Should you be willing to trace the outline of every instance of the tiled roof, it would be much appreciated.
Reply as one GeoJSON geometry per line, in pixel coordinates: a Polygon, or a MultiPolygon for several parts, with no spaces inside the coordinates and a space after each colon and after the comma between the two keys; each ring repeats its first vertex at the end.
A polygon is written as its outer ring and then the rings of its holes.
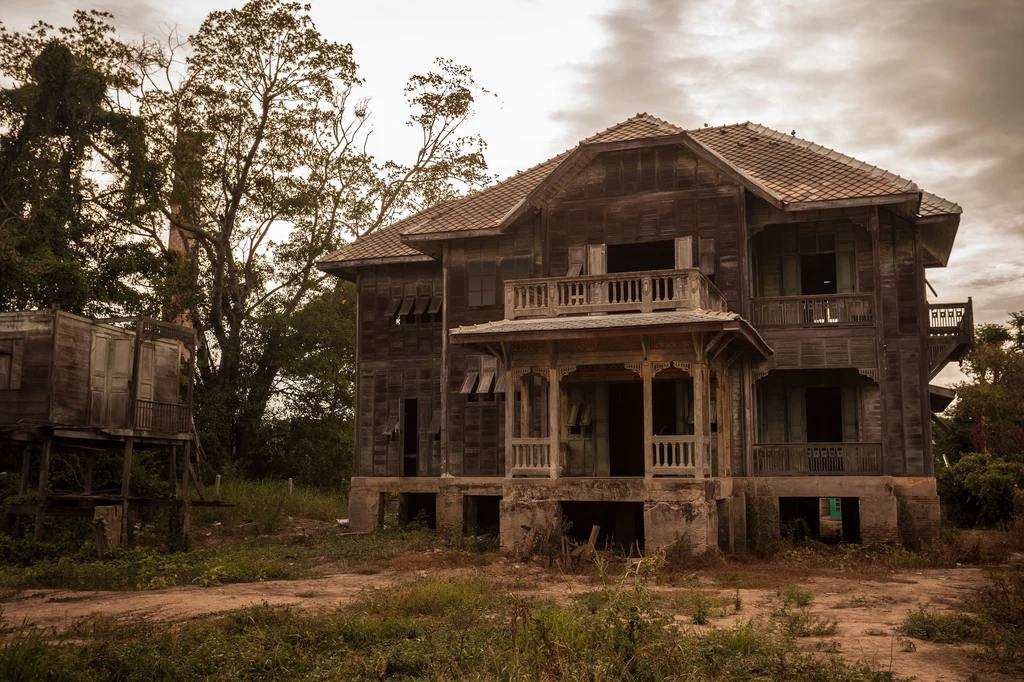
{"type": "Polygon", "coordinates": [[[459,336],[463,337],[482,334],[546,332],[559,331],[611,329],[715,322],[728,322],[743,319],[736,313],[695,310],[649,313],[631,313],[625,314],[503,320],[455,328],[450,331],[453,337],[459,336]]]}
{"type": "MultiPolygon", "coordinates": [[[[688,131],[643,112],[584,140],[581,145],[676,135],[684,133],[757,186],[786,203],[812,202],[858,198],[893,196],[920,191],[912,181],[814,143],[755,124],[747,123],[688,131]]],[[[401,234],[413,237],[494,228],[571,154],[570,150],[482,190],[433,206],[355,242],[323,259],[321,263],[342,263],[383,258],[416,256],[421,254],[401,241],[401,234]]],[[[956,204],[923,191],[920,216],[959,214],[962,210],[956,204]]]]}

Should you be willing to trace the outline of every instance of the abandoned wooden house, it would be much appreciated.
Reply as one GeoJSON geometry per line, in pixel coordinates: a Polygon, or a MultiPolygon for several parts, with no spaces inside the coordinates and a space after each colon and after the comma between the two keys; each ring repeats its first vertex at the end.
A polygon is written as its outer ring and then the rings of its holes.
{"type": "MultiPolygon", "coordinates": [[[[102,534],[112,542],[129,541],[139,509],[144,506],[179,507],[188,496],[189,476],[194,478],[190,450],[193,443],[192,400],[196,335],[193,329],[144,317],[95,320],[56,310],[0,313],[0,445],[23,454],[18,495],[35,498],[5,505],[4,522],[9,529],[15,515],[33,515],[35,538],[42,538],[44,516],[88,517],[103,520],[102,534]],[[159,497],[131,495],[130,476],[134,448],[166,451],[168,494],[159,497]],[[75,451],[82,455],[83,490],[53,490],[49,482],[51,453],[75,451]],[[93,489],[93,468],[97,457],[118,457],[123,465],[120,489],[93,489]],[[39,473],[36,487],[29,480],[30,470],[39,473]],[[182,473],[180,493],[177,484],[177,471],[182,473]],[[38,456],[38,465],[32,466],[33,456],[38,456]]],[[[182,522],[187,525],[187,507],[182,522]]]]}
{"type": "Polygon", "coordinates": [[[897,540],[902,524],[926,539],[937,535],[939,515],[931,449],[930,380],[950,361],[960,359],[972,343],[972,303],[939,304],[926,301],[925,268],[945,267],[959,225],[960,207],[890,173],[801,139],[750,123],[687,131],[643,113],[582,141],[575,148],[474,194],[441,203],[348,245],[319,262],[320,269],[357,283],[356,435],[350,509],[352,528],[366,531],[381,522],[384,502],[398,493],[403,520],[422,515],[441,531],[497,530],[506,549],[565,519],[580,539],[600,525],[600,543],[653,548],[676,540],[698,550],[717,545],[730,552],[746,547],[746,505],[753,495],[774,501],[784,522],[802,519],[817,533],[821,497],[841,502],[843,539],[868,542],[897,540]],[[897,520],[898,495],[906,512],[897,520]]]}

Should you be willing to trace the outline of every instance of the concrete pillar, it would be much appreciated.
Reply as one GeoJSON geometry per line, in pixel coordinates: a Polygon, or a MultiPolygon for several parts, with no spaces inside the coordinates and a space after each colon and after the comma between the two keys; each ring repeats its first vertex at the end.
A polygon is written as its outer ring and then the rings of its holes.
{"type": "Polygon", "coordinates": [[[349,529],[356,532],[366,532],[375,530],[380,524],[383,511],[381,493],[361,486],[353,486],[349,494],[349,529]]]}
{"type": "Polygon", "coordinates": [[[717,530],[703,496],[685,501],[647,501],[644,505],[644,519],[645,551],[650,552],[674,542],[695,554],[702,554],[717,544],[717,530]]]}
{"type": "Polygon", "coordinates": [[[500,503],[500,546],[503,551],[527,551],[531,548],[526,546],[538,535],[542,535],[557,526],[560,519],[557,500],[539,500],[505,496],[500,503]]]}
{"type": "Polygon", "coordinates": [[[861,543],[866,544],[874,544],[899,541],[899,533],[897,517],[897,501],[894,495],[887,495],[883,496],[863,496],[859,498],[860,527],[861,543]]]}
{"type": "Polygon", "coordinates": [[[745,493],[734,493],[731,498],[730,511],[733,541],[733,551],[737,553],[745,553],[747,549],[746,506],[746,497],[745,493]]]}
{"type": "Polygon", "coordinates": [[[436,499],[436,533],[443,535],[462,535],[464,520],[464,496],[460,491],[447,489],[443,485],[439,490],[436,499]]]}

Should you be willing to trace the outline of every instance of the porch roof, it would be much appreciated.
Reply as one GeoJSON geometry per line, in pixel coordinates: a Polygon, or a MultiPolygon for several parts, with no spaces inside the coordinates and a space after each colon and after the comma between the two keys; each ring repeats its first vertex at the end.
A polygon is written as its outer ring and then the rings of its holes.
{"type": "Polygon", "coordinates": [[[449,331],[452,343],[463,345],[480,344],[520,340],[549,340],[621,336],[625,334],[667,334],[732,331],[765,359],[774,353],[756,330],[736,313],[693,310],[566,317],[503,320],[455,328],[449,331]]]}

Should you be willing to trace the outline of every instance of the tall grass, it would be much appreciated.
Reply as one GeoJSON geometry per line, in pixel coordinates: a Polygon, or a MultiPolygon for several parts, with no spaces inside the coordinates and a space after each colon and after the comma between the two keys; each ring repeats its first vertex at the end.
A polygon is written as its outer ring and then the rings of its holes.
{"type": "MultiPolygon", "coordinates": [[[[328,522],[348,517],[348,500],[343,493],[295,485],[289,496],[287,481],[267,480],[260,481],[240,480],[224,480],[220,489],[220,501],[234,506],[228,507],[195,507],[192,511],[192,518],[200,524],[218,522],[236,527],[246,524],[252,524],[254,530],[261,533],[274,533],[282,529],[288,517],[328,522]]],[[[203,486],[203,496],[208,500],[213,498],[214,486],[203,486]]]]}

